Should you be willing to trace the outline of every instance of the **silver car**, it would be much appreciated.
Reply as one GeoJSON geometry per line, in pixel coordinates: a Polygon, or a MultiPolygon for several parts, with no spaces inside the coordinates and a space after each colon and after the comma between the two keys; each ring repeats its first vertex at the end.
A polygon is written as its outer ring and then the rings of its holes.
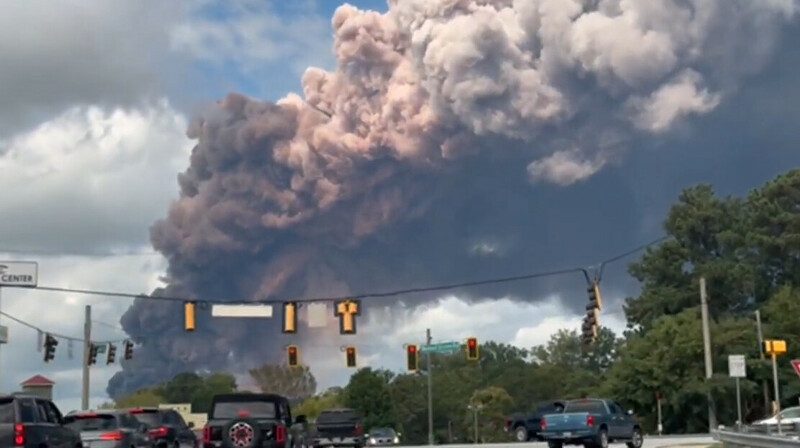
{"type": "Polygon", "coordinates": [[[399,438],[401,434],[396,432],[390,428],[373,428],[365,437],[367,441],[367,446],[390,446],[399,445],[400,441],[399,438]]]}
{"type": "Polygon", "coordinates": [[[154,444],[148,433],[148,427],[128,412],[122,411],[108,410],[110,411],[80,412],[72,413],[64,417],[66,426],[80,433],[84,448],[152,448],[154,444]]]}

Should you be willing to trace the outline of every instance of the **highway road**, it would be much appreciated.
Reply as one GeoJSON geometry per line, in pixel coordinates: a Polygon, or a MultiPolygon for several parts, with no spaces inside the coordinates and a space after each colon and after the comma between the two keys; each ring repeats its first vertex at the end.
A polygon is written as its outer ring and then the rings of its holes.
{"type": "MultiPolygon", "coordinates": [[[[714,444],[715,440],[709,435],[687,435],[685,436],[665,436],[659,437],[655,436],[645,437],[643,448],[694,447],[698,448],[714,444]]],[[[547,444],[542,442],[524,443],[510,442],[512,443],[479,444],[479,448],[546,448],[547,444]]],[[[475,448],[476,444],[449,444],[445,445],[436,445],[449,448],[475,448]]],[[[624,443],[613,443],[611,447],[625,447],[624,443]]],[[[396,448],[412,448],[412,446],[400,446],[396,448]]]]}

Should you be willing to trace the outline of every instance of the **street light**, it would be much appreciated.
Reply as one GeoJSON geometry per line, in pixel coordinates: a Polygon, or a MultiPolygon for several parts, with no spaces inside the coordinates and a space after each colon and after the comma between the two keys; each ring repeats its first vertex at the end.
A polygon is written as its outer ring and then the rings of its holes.
{"type": "Polygon", "coordinates": [[[479,433],[478,426],[478,413],[485,407],[481,404],[475,405],[471,404],[466,407],[473,412],[474,434],[474,444],[478,444],[479,433]]]}

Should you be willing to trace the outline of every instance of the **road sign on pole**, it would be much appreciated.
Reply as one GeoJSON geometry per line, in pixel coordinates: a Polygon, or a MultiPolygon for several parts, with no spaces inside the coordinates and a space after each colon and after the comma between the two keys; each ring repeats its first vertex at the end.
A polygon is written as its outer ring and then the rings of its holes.
{"type": "Polygon", "coordinates": [[[792,359],[791,364],[796,373],[800,376],[800,360],[793,360],[792,359]]]}
{"type": "Polygon", "coordinates": [[[461,344],[458,342],[452,341],[454,342],[447,342],[436,344],[427,345],[423,345],[419,350],[423,353],[451,353],[460,350],[461,344]]]}
{"type": "Polygon", "coordinates": [[[746,377],[746,363],[744,355],[729,355],[728,358],[729,376],[736,378],[742,378],[746,377]]]}
{"type": "Polygon", "coordinates": [[[737,423],[737,427],[741,427],[742,422],[741,407],[741,399],[740,378],[746,378],[746,361],[744,355],[729,355],[728,358],[729,376],[735,378],[736,386],[737,417],[738,415],[737,423]]]}

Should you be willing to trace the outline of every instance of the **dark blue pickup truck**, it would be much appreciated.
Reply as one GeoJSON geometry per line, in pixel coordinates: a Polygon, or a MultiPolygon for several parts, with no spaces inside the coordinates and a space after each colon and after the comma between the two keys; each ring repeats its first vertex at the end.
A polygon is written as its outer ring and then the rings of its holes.
{"type": "Polygon", "coordinates": [[[545,415],[542,420],[540,436],[548,442],[549,448],[561,448],[565,445],[583,445],[587,447],[605,448],[612,442],[624,441],[629,448],[642,448],[643,438],[640,427],[633,417],[631,411],[625,412],[621,406],[611,400],[599,399],[580,399],[567,402],[563,413],[545,415]]]}

